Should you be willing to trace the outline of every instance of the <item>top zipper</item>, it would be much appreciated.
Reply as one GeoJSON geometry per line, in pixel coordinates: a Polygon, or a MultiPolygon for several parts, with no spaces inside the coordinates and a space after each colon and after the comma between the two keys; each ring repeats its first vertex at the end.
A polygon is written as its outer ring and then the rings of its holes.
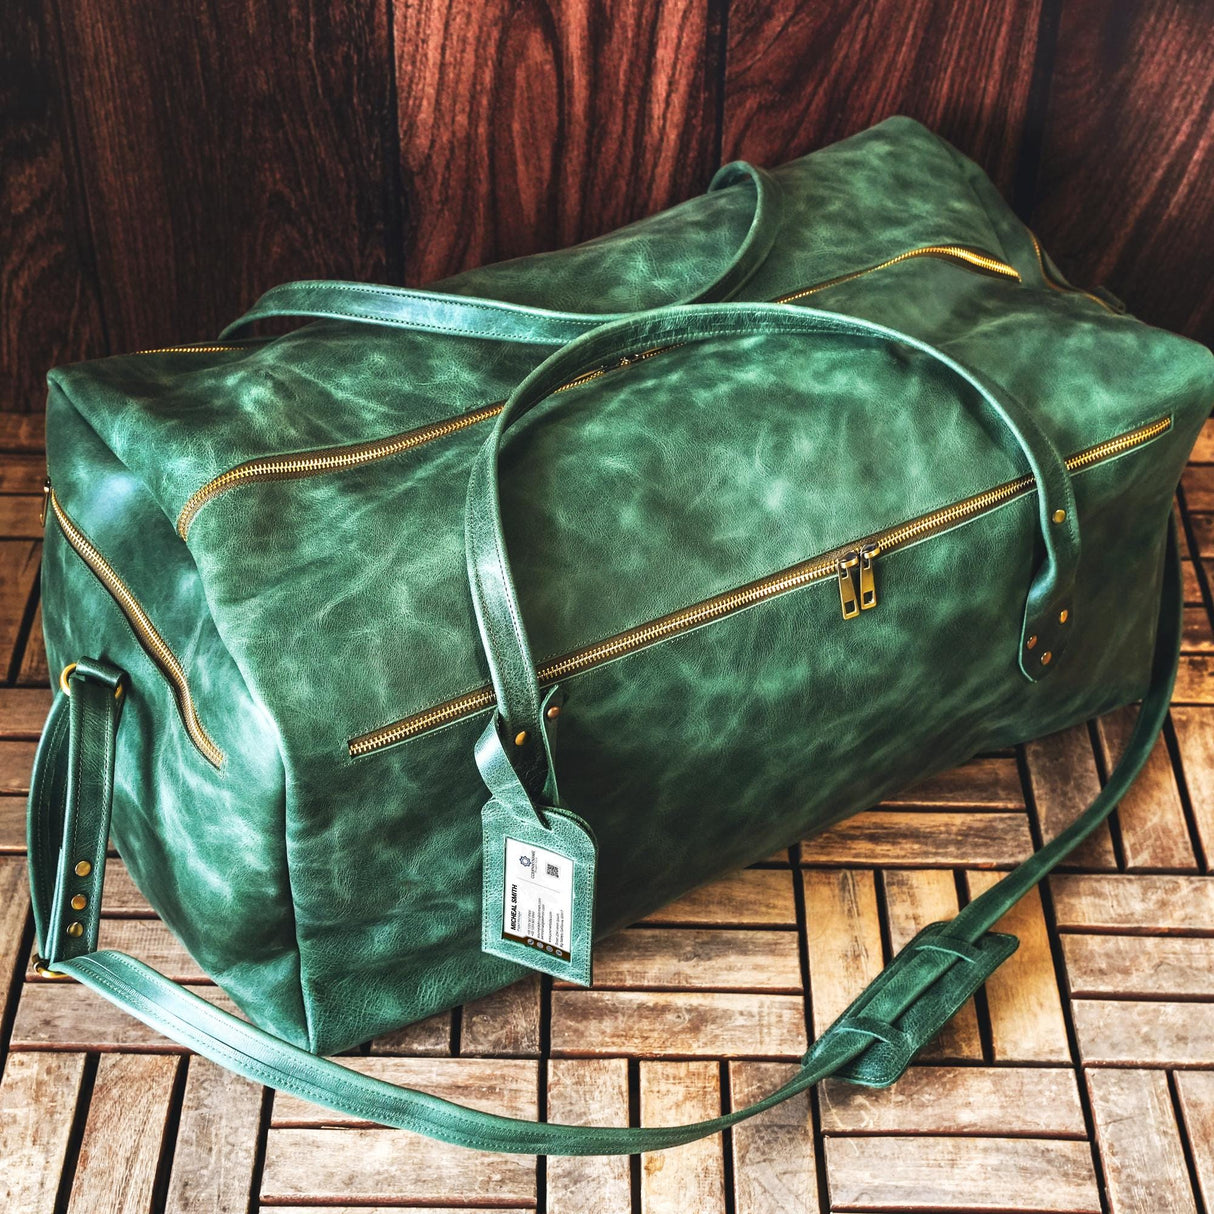
{"type": "MultiPolygon", "coordinates": [[[[293,455],[253,458],[214,477],[193,493],[183,506],[176,524],[181,539],[188,539],[189,530],[199,511],[212,499],[237,486],[265,481],[301,478],[360,466],[409,450],[497,416],[506,402],[498,401],[452,418],[377,440],[317,449],[293,455]]],[[[970,271],[1018,282],[1022,277],[1013,266],[986,253],[959,245],[932,244],[912,249],[868,267],[846,273],[771,299],[770,303],[794,303],[816,293],[919,257],[940,259],[970,271]]],[[[583,373],[560,385],[554,392],[566,391],[677,348],[683,343],[674,343],[625,356],[583,373]]],[[[176,347],[147,353],[235,349],[236,347],[176,347]]]]}

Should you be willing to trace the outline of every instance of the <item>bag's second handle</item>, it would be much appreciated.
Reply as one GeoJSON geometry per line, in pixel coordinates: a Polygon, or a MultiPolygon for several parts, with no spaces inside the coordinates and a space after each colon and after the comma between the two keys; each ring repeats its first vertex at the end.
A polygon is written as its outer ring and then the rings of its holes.
{"type": "Polygon", "coordinates": [[[422,1092],[385,1083],[310,1054],[224,1012],[131,957],[111,950],[95,950],[113,786],[115,742],[121,708],[122,674],[109,664],[81,659],[68,679],[70,694],[56,697],[36,756],[29,803],[29,854],[32,899],[44,973],[72,976],[171,1039],[248,1078],[355,1117],[410,1130],[466,1147],[523,1154],[628,1154],[676,1146],[719,1131],[783,1101],[832,1074],[857,1083],[882,1086],[892,1082],[1014,945],[1013,938],[986,934],[999,918],[1111,813],[1149,757],[1167,714],[1180,651],[1182,591],[1175,525],[1170,529],[1151,683],[1125,751],[1098,797],[1071,826],[944,925],[934,925],[915,938],[883,973],[817,1041],[791,1079],[771,1095],[743,1109],[690,1125],[662,1127],[592,1127],[523,1121],[470,1109],[422,1092]],[[87,897],[84,910],[72,910],[69,900],[78,892],[87,897]],[[67,930],[74,921],[84,925],[79,933],[67,930]]]}
{"type": "MultiPolygon", "coordinates": [[[[457,294],[330,280],[305,280],[280,284],[262,295],[251,309],[221,331],[220,340],[231,338],[255,321],[280,317],[347,320],[430,332],[539,345],[559,345],[572,340],[600,324],[629,313],[596,314],[564,312],[457,294]]],[[[672,305],[730,300],[745,284],[769,254],[780,225],[780,190],[776,178],[745,161],[734,161],[718,170],[707,189],[709,193],[748,183],[754,190],[754,207],[747,233],[724,269],[698,292],[666,302],[672,305]]]]}

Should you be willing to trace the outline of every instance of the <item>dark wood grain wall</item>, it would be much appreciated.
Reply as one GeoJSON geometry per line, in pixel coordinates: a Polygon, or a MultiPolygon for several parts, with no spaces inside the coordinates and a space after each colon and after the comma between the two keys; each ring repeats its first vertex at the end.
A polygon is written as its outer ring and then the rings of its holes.
{"type": "Polygon", "coordinates": [[[213,0],[151,5],[115,0],[5,0],[0,55],[0,409],[39,410],[46,368],[60,362],[212,335],[264,289],[284,279],[325,276],[417,284],[477,263],[582,240],[702,190],[718,162],[739,157],[775,165],[901,111],[925,121],[982,164],[1075,280],[1108,285],[1146,319],[1214,342],[1214,10],[1203,0],[600,0],[213,0]]]}

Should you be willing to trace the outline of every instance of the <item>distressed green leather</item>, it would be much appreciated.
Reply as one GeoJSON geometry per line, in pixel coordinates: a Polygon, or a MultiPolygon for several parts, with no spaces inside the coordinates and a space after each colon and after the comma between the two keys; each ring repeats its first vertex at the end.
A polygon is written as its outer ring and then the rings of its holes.
{"type": "MultiPolygon", "coordinates": [[[[56,369],[50,376],[47,460],[55,497],[44,554],[43,616],[52,667],[80,662],[47,727],[30,803],[39,939],[46,959],[244,1073],[453,1140],[511,1150],[646,1150],[691,1138],[502,1129],[306,1062],[513,982],[524,970],[482,951],[482,737],[536,808],[558,804],[587,823],[598,842],[595,934],[616,930],[716,874],[763,857],[967,756],[1058,729],[1152,693],[1127,763],[1085,820],[1091,830],[1147,756],[1166,706],[1178,606],[1163,578],[1172,492],[1214,396],[1214,360],[1204,347],[1146,325],[1062,281],[978,168],[915,122],[900,117],[766,174],[730,167],[707,195],[577,248],[474,270],[416,293],[346,284],[295,284],[274,292],[242,320],[296,314],[309,322],[274,339],[235,337],[193,351],[134,354],[56,369]],[[72,822],[106,825],[142,893],[264,1035],[216,1013],[81,937],[64,937],[73,878],[61,840],[72,822]],[[1037,487],[876,557],[877,606],[844,620],[836,578],[820,578],[559,679],[559,728],[548,726],[535,667],[1030,474],[1037,487]],[[201,488],[247,462],[360,446],[503,402],[502,411],[383,457],[307,476],[287,467],[216,493],[177,526],[201,488]],[[191,740],[165,667],[56,521],[60,509],[121,579],[178,661],[218,765],[191,740]],[[488,686],[499,703],[355,758],[350,741],[488,686]],[[1064,459],[1163,420],[1161,433],[1072,471],[1064,459]],[[933,246],[976,256],[910,255],[933,246]],[[825,283],[793,303],[768,302],[825,283]]],[[[785,1095],[839,1068],[858,1082],[888,1082],[1008,949],[989,929],[1005,905],[1066,853],[1055,849],[963,912],[962,926],[908,947],[887,980],[824,1036],[785,1095]]]]}

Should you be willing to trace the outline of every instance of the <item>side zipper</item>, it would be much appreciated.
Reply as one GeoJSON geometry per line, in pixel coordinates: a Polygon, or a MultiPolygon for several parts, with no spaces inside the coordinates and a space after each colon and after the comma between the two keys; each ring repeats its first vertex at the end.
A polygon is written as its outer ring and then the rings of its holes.
{"type": "Polygon", "coordinates": [[[199,719],[183,666],[134,595],[109,563],[61,507],[49,478],[44,482],[43,523],[47,517],[48,507],[68,543],[114,600],[125,617],[141,647],[165,679],[173,693],[183,725],[191,741],[206,760],[217,768],[222,767],[225,756],[206,731],[199,719]]]}

